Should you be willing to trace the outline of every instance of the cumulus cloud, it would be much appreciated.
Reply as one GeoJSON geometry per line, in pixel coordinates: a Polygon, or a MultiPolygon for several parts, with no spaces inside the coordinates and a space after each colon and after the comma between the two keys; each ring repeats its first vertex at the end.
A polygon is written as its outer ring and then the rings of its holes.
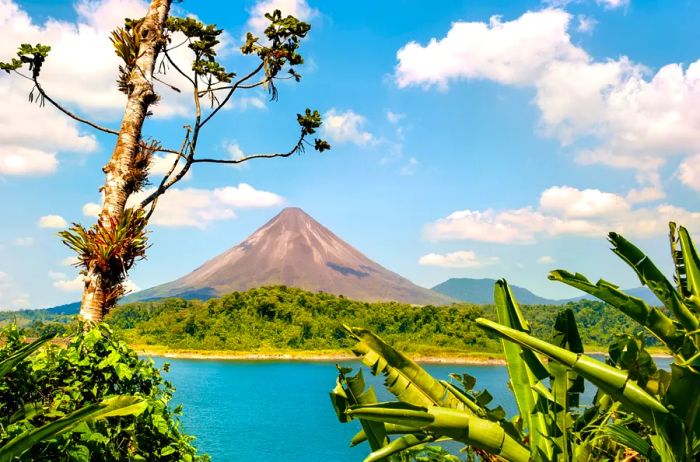
{"type": "Polygon", "coordinates": [[[64,218],[59,215],[47,215],[42,217],[38,220],[37,225],[41,228],[56,228],[61,229],[66,228],[68,224],[64,218]]]}
{"type": "Polygon", "coordinates": [[[419,264],[429,266],[434,266],[450,268],[476,268],[497,263],[500,260],[496,257],[478,258],[474,251],[457,251],[452,253],[442,254],[431,253],[420,257],[419,264]]]}
{"type": "Polygon", "coordinates": [[[542,264],[551,264],[555,262],[555,259],[552,257],[548,255],[543,255],[537,259],[537,263],[542,264]]]}
{"type": "MultiPolygon", "coordinates": [[[[212,189],[188,188],[170,188],[159,200],[155,211],[150,220],[153,225],[168,227],[193,227],[203,229],[213,222],[231,219],[236,217],[235,209],[260,208],[266,208],[278,206],[284,204],[284,198],[272,192],[258,190],[245,183],[241,183],[237,186],[230,186],[212,189]]],[[[132,206],[153,192],[154,188],[150,188],[131,197],[127,205],[132,206]]],[[[83,211],[94,212],[96,217],[100,210],[95,204],[89,203],[83,207],[83,211]]]]}
{"type": "Polygon", "coordinates": [[[61,260],[60,263],[63,266],[73,266],[78,264],[79,263],[79,259],[75,256],[69,256],[71,257],[66,257],[61,260]]]}
{"type": "Polygon", "coordinates": [[[678,176],[682,183],[694,190],[700,191],[700,154],[696,154],[696,155],[689,157],[680,164],[678,176]]]}
{"type": "Polygon", "coordinates": [[[267,13],[271,13],[276,9],[280,10],[283,16],[291,15],[300,20],[307,22],[319,14],[318,10],[310,7],[306,0],[260,0],[250,9],[250,17],[247,23],[249,30],[259,36],[263,36],[264,29],[269,25],[269,21],[263,16],[267,13]]]}
{"type": "Polygon", "coordinates": [[[388,121],[393,124],[397,124],[403,119],[407,116],[406,115],[402,113],[398,113],[391,111],[387,111],[386,116],[388,121]]]}
{"type": "MultiPolygon", "coordinates": [[[[540,111],[539,131],[544,135],[556,138],[566,147],[581,139],[596,141],[586,149],[571,147],[575,158],[580,164],[601,164],[616,168],[635,170],[643,188],[655,188],[656,194],[637,195],[638,200],[648,197],[663,197],[658,178],[659,169],[673,156],[687,156],[700,152],[700,78],[700,60],[685,66],[675,63],[667,64],[654,72],[624,56],[596,62],[585,50],[571,42],[572,16],[561,9],[549,8],[535,12],[528,12],[510,22],[494,16],[489,22],[454,22],[444,38],[434,38],[424,45],[412,41],[398,51],[395,77],[398,87],[413,86],[447,88],[451,82],[474,79],[485,79],[507,85],[525,86],[535,88],[534,103],[540,111]]],[[[618,0],[605,0],[608,7],[624,6],[627,2],[618,0]]]]}
{"type": "Polygon", "coordinates": [[[69,292],[78,292],[83,290],[84,286],[84,278],[82,275],[78,275],[72,279],[59,279],[54,281],[52,285],[56,288],[62,291],[69,292]]]}
{"type": "Polygon", "coordinates": [[[341,144],[350,142],[360,146],[364,146],[377,141],[374,135],[364,129],[366,118],[350,110],[341,112],[334,108],[332,108],[324,115],[322,129],[323,135],[333,143],[341,144]]]}
{"type": "Polygon", "coordinates": [[[676,221],[691,229],[700,229],[700,213],[667,204],[635,208],[622,196],[591,189],[579,190],[569,187],[554,187],[546,190],[541,194],[539,206],[497,211],[492,209],[457,211],[426,226],[425,231],[426,237],[431,240],[468,240],[497,243],[532,243],[542,238],[567,235],[600,238],[610,231],[615,231],[630,237],[642,238],[665,234],[669,221],[676,221]]]}

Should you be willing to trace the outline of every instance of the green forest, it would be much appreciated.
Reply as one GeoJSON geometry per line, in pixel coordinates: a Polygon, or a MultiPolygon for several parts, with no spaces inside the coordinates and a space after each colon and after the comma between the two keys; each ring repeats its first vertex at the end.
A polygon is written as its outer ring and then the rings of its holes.
{"type": "MultiPolygon", "coordinates": [[[[393,302],[367,303],[325,293],[315,293],[285,286],[274,286],[254,289],[204,301],[172,298],[155,301],[131,303],[115,308],[105,320],[130,343],[141,347],[158,346],[170,349],[243,351],[289,351],[346,350],[351,343],[346,338],[342,324],[364,327],[377,333],[400,350],[423,355],[461,355],[473,353],[496,353],[501,351],[500,341],[478,328],[474,322],[478,317],[496,320],[495,308],[491,305],[457,304],[449,306],[415,306],[393,302]]],[[[606,351],[617,334],[632,333],[632,324],[623,314],[601,302],[582,300],[565,306],[531,305],[522,307],[526,317],[530,320],[535,336],[549,339],[557,312],[570,307],[575,313],[584,343],[592,350],[606,351]]],[[[21,313],[16,316],[29,332],[38,335],[63,331],[74,318],[66,315],[57,315],[39,311],[21,313]]]]}

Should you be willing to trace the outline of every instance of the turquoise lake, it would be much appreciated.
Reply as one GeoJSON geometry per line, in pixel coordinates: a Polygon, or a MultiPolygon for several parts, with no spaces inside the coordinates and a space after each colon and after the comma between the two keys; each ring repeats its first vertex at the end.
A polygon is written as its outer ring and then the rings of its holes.
{"type": "MultiPolygon", "coordinates": [[[[214,461],[245,461],[282,460],[289,462],[323,461],[359,462],[369,453],[366,443],[350,449],[349,441],[359,428],[359,423],[339,424],[327,394],[335,386],[336,368],[333,362],[220,361],[169,359],[153,358],[159,367],[164,362],[171,363],[170,372],[164,375],[177,388],[172,402],[173,406],[182,403],[184,407],[183,424],[186,431],[197,438],[195,442],[200,451],[211,455],[214,461]]],[[[515,404],[506,384],[508,371],[501,366],[425,365],[426,369],[435,377],[446,379],[451,372],[471,374],[477,378],[477,390],[487,388],[495,398],[494,403],[502,404],[510,416],[514,413],[515,404]]],[[[380,378],[367,379],[369,383],[381,385],[380,378]]],[[[350,362],[343,365],[359,367],[360,362],[350,362]]],[[[379,399],[391,400],[389,396],[380,394],[379,399]]],[[[594,388],[587,385],[588,397],[594,388]]],[[[374,386],[379,393],[382,387],[374,386]]]]}

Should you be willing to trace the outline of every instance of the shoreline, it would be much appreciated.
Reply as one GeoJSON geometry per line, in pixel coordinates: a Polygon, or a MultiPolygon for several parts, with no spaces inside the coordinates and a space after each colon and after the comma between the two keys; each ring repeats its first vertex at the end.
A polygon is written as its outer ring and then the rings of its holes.
{"type": "MultiPolygon", "coordinates": [[[[134,347],[139,355],[172,359],[213,360],[236,361],[244,362],[251,361],[283,361],[306,362],[342,362],[359,360],[357,356],[349,353],[335,352],[298,351],[292,352],[219,352],[180,350],[162,350],[134,347]]],[[[406,354],[417,363],[426,364],[465,365],[484,366],[506,366],[505,360],[497,354],[484,353],[483,356],[479,354],[474,355],[454,356],[406,354]]]]}
{"type": "MultiPolygon", "coordinates": [[[[358,360],[357,356],[350,353],[335,351],[315,351],[311,350],[255,352],[236,351],[196,350],[172,350],[155,347],[150,348],[143,345],[134,345],[133,347],[140,356],[147,356],[171,359],[179,359],[250,362],[260,361],[325,362],[342,362],[358,360]]],[[[418,363],[423,364],[466,365],[477,366],[506,366],[505,357],[497,353],[480,353],[451,355],[447,354],[430,354],[406,353],[407,356],[418,363]]],[[[670,358],[670,355],[655,353],[651,353],[652,358],[670,358]]],[[[599,351],[590,351],[585,354],[594,355],[607,355],[607,352],[599,351]]]]}

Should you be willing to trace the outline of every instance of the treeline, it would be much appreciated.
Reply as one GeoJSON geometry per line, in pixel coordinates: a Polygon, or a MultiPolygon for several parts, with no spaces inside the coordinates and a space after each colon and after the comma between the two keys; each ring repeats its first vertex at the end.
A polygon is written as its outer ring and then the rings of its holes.
{"type": "MultiPolygon", "coordinates": [[[[402,351],[425,354],[438,353],[500,352],[499,341],[484,333],[473,321],[478,317],[496,318],[493,306],[462,304],[443,307],[422,307],[392,302],[366,303],[324,293],[314,293],[282,285],[249,290],[206,301],[175,299],[133,303],[116,308],[107,318],[108,323],[123,334],[131,344],[156,345],[177,349],[250,351],[279,350],[338,350],[347,348],[349,344],[340,326],[344,324],[369,328],[402,351]]],[[[631,332],[633,324],[621,314],[600,302],[582,301],[567,305],[574,309],[584,342],[605,350],[616,334],[631,332]]],[[[531,323],[534,335],[545,339],[549,338],[555,314],[563,307],[536,305],[522,307],[531,323]]]]}

